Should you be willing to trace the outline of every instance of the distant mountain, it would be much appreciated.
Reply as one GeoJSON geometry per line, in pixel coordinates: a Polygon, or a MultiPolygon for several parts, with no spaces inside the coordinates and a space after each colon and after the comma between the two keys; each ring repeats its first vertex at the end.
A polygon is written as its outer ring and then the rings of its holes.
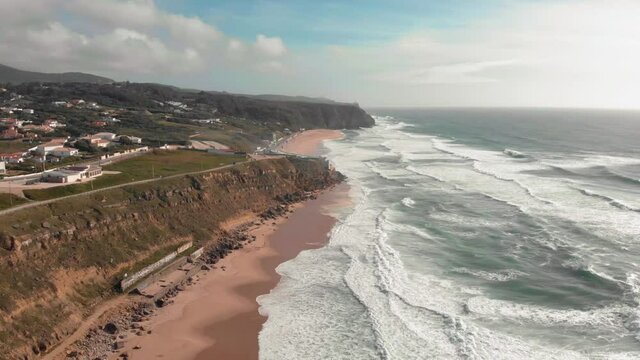
{"type": "Polygon", "coordinates": [[[44,73],[27,71],[21,70],[0,64],[0,83],[5,83],[20,84],[30,82],[72,83],[73,82],[88,83],[105,84],[114,83],[114,80],[107,78],[94,75],[77,72],[55,73],[44,73]]]}

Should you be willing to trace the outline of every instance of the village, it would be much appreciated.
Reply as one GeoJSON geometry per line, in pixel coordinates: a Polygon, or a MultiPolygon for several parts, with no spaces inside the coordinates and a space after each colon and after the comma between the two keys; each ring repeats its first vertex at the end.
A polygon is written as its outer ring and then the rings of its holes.
{"type": "MultiPolygon", "coordinates": [[[[103,166],[125,161],[146,154],[150,161],[153,157],[162,158],[158,166],[158,175],[162,175],[162,161],[170,165],[172,161],[183,161],[188,158],[195,159],[194,154],[185,155],[180,153],[170,157],[158,155],[158,151],[170,152],[183,151],[197,152],[201,155],[232,156],[235,161],[239,153],[228,146],[215,141],[194,139],[183,144],[146,144],[143,138],[129,134],[119,134],[99,129],[121,122],[115,116],[116,110],[101,110],[101,106],[94,102],[87,102],[82,99],[74,99],[67,101],[55,101],[50,104],[55,108],[68,109],[78,108],[100,111],[98,119],[90,121],[90,128],[96,131],[73,137],[63,130],[67,125],[64,121],[49,117],[43,121],[38,119],[36,110],[12,106],[0,106],[0,189],[0,200],[8,196],[0,208],[6,208],[18,204],[31,197],[36,201],[39,196],[29,196],[40,190],[77,184],[89,184],[90,188],[70,192],[81,192],[95,187],[92,181],[108,173],[112,178],[100,183],[98,187],[114,184],[122,183],[124,176],[131,176],[129,181],[137,180],[135,176],[114,171],[104,171],[103,166]]],[[[153,164],[149,174],[137,178],[155,177],[153,164]]],[[[207,167],[211,167],[207,160],[199,159],[200,169],[207,163],[207,167]]],[[[9,102],[19,101],[22,97],[14,94],[9,102]]],[[[226,164],[225,160],[216,164],[226,164]]]]}

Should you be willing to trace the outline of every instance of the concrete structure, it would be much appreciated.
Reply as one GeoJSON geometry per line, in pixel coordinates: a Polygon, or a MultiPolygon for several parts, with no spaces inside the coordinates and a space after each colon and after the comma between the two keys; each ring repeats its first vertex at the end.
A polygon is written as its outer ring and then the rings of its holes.
{"type": "Polygon", "coordinates": [[[18,152],[14,153],[10,153],[0,154],[0,160],[4,161],[7,163],[15,164],[18,163],[22,163],[24,160],[24,153],[18,152]]]}
{"type": "Polygon", "coordinates": [[[123,292],[139,281],[143,279],[155,271],[159,270],[167,265],[173,260],[181,253],[187,250],[192,247],[192,242],[190,241],[179,247],[176,251],[175,251],[167,255],[163,258],[156,262],[129,276],[125,276],[125,278],[120,282],[120,286],[123,292]]]}
{"type": "Polygon", "coordinates": [[[23,128],[26,131],[31,131],[42,132],[47,133],[52,132],[55,130],[53,128],[47,125],[38,125],[31,124],[27,125],[24,125],[23,128]]]}
{"type": "Polygon", "coordinates": [[[21,128],[24,122],[24,121],[19,120],[14,118],[3,118],[1,119],[0,120],[0,124],[1,124],[8,127],[12,127],[21,128]]]}
{"type": "Polygon", "coordinates": [[[101,132],[91,135],[91,138],[94,139],[99,139],[111,141],[115,141],[117,136],[116,134],[108,132],[101,132]]]}
{"type": "Polygon", "coordinates": [[[114,154],[108,154],[102,155],[100,159],[103,160],[107,160],[120,157],[126,155],[128,155],[136,153],[140,153],[149,151],[149,147],[147,146],[143,146],[143,147],[132,149],[125,150],[113,153],[114,154]]]}
{"type": "Polygon", "coordinates": [[[51,128],[64,127],[67,125],[54,119],[47,119],[43,124],[43,125],[51,127],[51,128]]]}
{"type": "Polygon", "coordinates": [[[68,147],[59,147],[54,149],[48,154],[61,158],[65,158],[78,155],[79,151],[79,150],[74,148],[68,147]]]}
{"type": "Polygon", "coordinates": [[[91,165],[87,166],[74,166],[58,169],[53,171],[47,172],[42,174],[42,180],[47,182],[62,183],[70,183],[79,181],[90,178],[100,176],[102,173],[102,169],[98,166],[91,165]]]}
{"type": "Polygon", "coordinates": [[[6,173],[6,165],[5,161],[0,161],[0,175],[5,175],[6,173]]]}
{"type": "Polygon", "coordinates": [[[35,153],[42,156],[47,155],[52,151],[58,148],[63,147],[67,140],[66,138],[58,138],[50,141],[46,143],[41,144],[36,147],[35,153]]]}

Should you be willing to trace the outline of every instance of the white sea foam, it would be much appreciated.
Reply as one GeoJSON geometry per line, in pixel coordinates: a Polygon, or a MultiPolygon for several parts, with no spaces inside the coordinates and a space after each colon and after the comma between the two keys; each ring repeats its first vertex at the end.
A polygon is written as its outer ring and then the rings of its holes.
{"type": "Polygon", "coordinates": [[[415,201],[409,197],[406,197],[401,200],[402,204],[408,207],[413,208],[414,204],[415,206],[415,201]]]}
{"type": "MultiPolygon", "coordinates": [[[[606,241],[627,240],[640,233],[637,213],[614,207],[599,199],[581,193],[574,188],[576,184],[558,179],[537,177],[530,170],[549,169],[542,161],[518,158],[502,152],[475,149],[436,137],[405,133],[408,127],[392,118],[379,118],[380,126],[360,131],[356,137],[328,143],[329,157],[336,168],[346,174],[356,198],[354,210],[332,231],[329,245],[322,249],[307,251],[278,268],[283,280],[270,294],[259,298],[261,312],[270,315],[260,335],[261,359],[301,358],[308,359],[346,358],[353,359],[421,359],[425,358],[514,359],[544,358],[565,359],[605,356],[609,358],[631,358],[639,353],[632,351],[600,351],[591,341],[617,341],[630,333],[639,334],[640,318],[634,305],[619,304],[583,310],[558,309],[491,298],[486,289],[467,286],[451,279],[451,272],[463,273],[495,283],[521,279],[532,275],[516,269],[491,271],[474,268],[470,265],[442,271],[433,259],[422,257],[421,253],[402,253],[403,249],[421,248],[433,253],[447,241],[439,232],[456,237],[462,227],[507,231],[512,219],[470,217],[460,213],[433,210],[423,221],[437,221],[450,227],[439,229],[395,222],[403,210],[417,216],[424,213],[424,200],[437,193],[447,202],[448,196],[478,194],[511,206],[535,220],[545,234],[539,241],[551,241],[549,249],[572,247],[590,271],[623,287],[640,302],[640,281],[630,272],[624,281],[608,273],[610,264],[619,261],[589,245],[574,242],[580,237],[566,237],[554,221],[561,218],[602,235],[606,241]],[[577,333],[575,339],[554,336],[559,328],[577,333]]],[[[472,247],[477,235],[457,239],[472,247]]]]}
{"type": "Polygon", "coordinates": [[[452,269],[453,272],[467,274],[486,280],[492,281],[503,282],[513,280],[523,276],[526,276],[527,274],[521,271],[515,270],[514,269],[502,270],[495,272],[491,272],[479,270],[473,270],[466,268],[463,267],[459,268],[452,269]]]}

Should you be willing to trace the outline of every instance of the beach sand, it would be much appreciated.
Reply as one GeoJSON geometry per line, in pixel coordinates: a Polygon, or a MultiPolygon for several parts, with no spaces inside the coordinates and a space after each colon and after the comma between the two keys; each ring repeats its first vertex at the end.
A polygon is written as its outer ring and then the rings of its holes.
{"type": "MultiPolygon", "coordinates": [[[[257,297],[267,293],[276,286],[280,278],[276,270],[278,265],[297,256],[301,251],[321,247],[328,241],[328,234],[337,221],[330,214],[333,208],[346,206],[348,186],[343,184],[319,194],[317,198],[294,206],[294,212],[273,222],[251,228],[249,231],[257,240],[232,253],[217,263],[214,270],[199,274],[197,284],[186,289],[174,298],[174,303],[160,310],[144,327],[152,330],[151,334],[130,338],[124,349],[132,359],[208,360],[215,359],[258,359],[258,335],[266,318],[258,313],[257,297]]],[[[288,141],[286,151],[309,155],[317,154],[324,139],[334,139],[343,136],[340,131],[311,130],[298,135],[288,141]]],[[[236,221],[228,223],[227,227],[235,226],[252,218],[243,217],[236,221]]]]}
{"type": "Polygon", "coordinates": [[[343,132],[339,130],[321,129],[315,129],[313,130],[308,130],[298,134],[294,135],[285,141],[280,147],[283,152],[304,155],[318,155],[321,148],[321,144],[326,140],[340,139],[344,136],[343,132]]]}

